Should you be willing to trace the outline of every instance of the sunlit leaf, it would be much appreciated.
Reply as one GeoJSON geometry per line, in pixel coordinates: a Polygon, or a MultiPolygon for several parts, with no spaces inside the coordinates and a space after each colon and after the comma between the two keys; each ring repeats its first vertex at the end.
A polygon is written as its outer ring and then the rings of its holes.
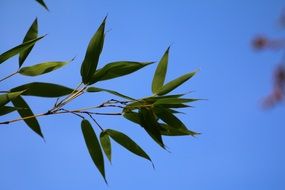
{"type": "Polygon", "coordinates": [[[81,66],[81,70],[82,82],[85,84],[89,84],[91,81],[91,79],[96,70],[98,64],[99,58],[103,48],[104,42],[104,36],[105,24],[106,18],[105,18],[96,32],[90,41],[86,51],[85,57],[83,61],[81,66]]]}
{"type": "Polygon", "coordinates": [[[1,94],[0,97],[0,107],[4,106],[6,104],[12,100],[16,98],[21,95],[24,91],[16,91],[18,92],[14,91],[16,92],[5,93],[7,94],[1,94]]]}
{"type": "MultiPolygon", "coordinates": [[[[38,34],[38,23],[36,18],[34,21],[27,32],[24,38],[23,43],[24,43],[37,38],[38,34]]],[[[21,52],[20,51],[19,58],[19,66],[20,68],[31,51],[34,46],[33,44],[32,46],[21,52]]]]}
{"type": "Polygon", "coordinates": [[[173,80],[163,86],[156,94],[158,95],[162,95],[166,94],[170,92],[188,80],[194,76],[196,72],[192,72],[188,73],[173,80]]]}
{"type": "Polygon", "coordinates": [[[12,100],[13,105],[16,107],[24,108],[26,109],[21,109],[17,110],[17,111],[22,118],[30,117],[24,120],[25,123],[35,132],[40,136],[43,138],[43,134],[42,134],[40,126],[36,118],[35,116],[34,118],[34,114],[27,103],[26,102],[21,96],[16,97],[18,98],[12,100]]]}
{"type": "Polygon", "coordinates": [[[84,137],[87,148],[92,159],[94,163],[103,177],[106,183],[107,183],[105,175],[104,162],[104,160],[101,148],[98,140],[94,130],[89,122],[89,121],[84,119],[83,121],[82,119],[81,126],[82,132],[84,137]]]}
{"type": "Polygon", "coordinates": [[[128,150],[133,153],[150,161],[151,161],[150,157],[146,154],[144,150],[129,137],[126,135],[118,131],[113,130],[109,129],[107,129],[106,132],[112,139],[122,146],[128,150]]]}
{"type": "Polygon", "coordinates": [[[154,94],[158,92],[163,85],[164,83],[167,71],[168,59],[169,51],[169,47],[168,47],[160,61],[157,67],[153,78],[152,85],[152,91],[154,94]]]}
{"type": "Polygon", "coordinates": [[[111,162],[111,154],[112,156],[111,151],[112,153],[111,149],[111,145],[110,140],[108,133],[107,133],[104,131],[100,133],[100,139],[101,145],[105,153],[105,154],[110,162],[111,162]]]}
{"type": "Polygon", "coordinates": [[[181,104],[191,102],[197,101],[200,99],[186,98],[166,98],[162,99],[159,99],[153,103],[155,104],[153,105],[161,105],[165,104],[169,105],[174,104],[181,104]]]}
{"type": "Polygon", "coordinates": [[[19,73],[26,76],[36,76],[51,72],[62,67],[68,63],[70,62],[45,62],[43,63],[42,63],[27,67],[24,67],[19,70],[19,73]]]}
{"type": "Polygon", "coordinates": [[[30,83],[19,86],[12,89],[11,90],[12,92],[16,91],[27,90],[22,93],[22,95],[32,96],[47,97],[49,97],[51,98],[63,96],[71,93],[75,90],[72,89],[61,85],[56,84],[39,82],[32,82],[34,83],[30,83]]]}
{"type": "Polygon", "coordinates": [[[103,68],[99,69],[95,72],[94,76],[92,76],[91,83],[94,83],[98,81],[108,80],[114,78],[120,77],[134,72],[148,65],[154,63],[152,62],[138,62],[124,61],[120,61],[118,62],[114,62],[106,64],[103,68]]]}
{"type": "Polygon", "coordinates": [[[148,134],[152,137],[154,141],[158,143],[162,148],[165,148],[160,132],[159,127],[158,129],[158,124],[155,117],[153,112],[152,111],[145,108],[141,108],[139,111],[140,121],[141,126],[145,129],[148,134]]]}
{"type": "Polygon", "coordinates": [[[116,91],[112,90],[105,89],[101,88],[93,87],[89,87],[88,89],[87,87],[87,92],[106,92],[120,97],[130,100],[136,100],[128,96],[122,94],[116,91]]]}
{"type": "Polygon", "coordinates": [[[196,132],[195,132],[188,129],[183,129],[173,128],[173,127],[166,124],[162,124],[158,125],[160,126],[160,131],[161,135],[168,136],[185,136],[189,135],[193,136],[201,134],[196,132]]]}
{"type": "Polygon", "coordinates": [[[26,50],[32,46],[39,40],[43,38],[45,36],[40,36],[42,37],[39,37],[35,39],[28,41],[17,46],[7,51],[0,55],[0,64],[12,57],[26,50]]]}
{"type": "Polygon", "coordinates": [[[49,11],[48,7],[47,6],[43,0],[35,0],[48,11],[49,11]]]}
{"type": "Polygon", "coordinates": [[[0,109],[0,116],[2,116],[10,113],[17,110],[22,109],[24,108],[19,108],[8,106],[1,106],[0,109]]]}

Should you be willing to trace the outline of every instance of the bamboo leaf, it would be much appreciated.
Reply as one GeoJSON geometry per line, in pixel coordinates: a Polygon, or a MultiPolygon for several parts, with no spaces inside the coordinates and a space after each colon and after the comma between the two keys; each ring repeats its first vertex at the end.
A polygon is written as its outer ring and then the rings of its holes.
{"type": "Polygon", "coordinates": [[[23,92],[22,95],[33,96],[45,97],[52,98],[64,96],[73,92],[74,90],[70,88],[60,85],[56,84],[39,82],[32,82],[34,83],[30,83],[19,86],[12,89],[11,90],[12,92],[24,90],[27,90],[23,92]]]}
{"type": "Polygon", "coordinates": [[[84,137],[87,148],[92,159],[94,163],[103,177],[106,183],[107,183],[105,175],[104,160],[101,148],[98,140],[94,130],[89,122],[89,121],[84,119],[83,121],[82,119],[81,126],[82,132],[84,137]]]}
{"type": "Polygon", "coordinates": [[[29,117],[31,118],[24,119],[24,121],[29,127],[31,129],[36,133],[43,138],[44,138],[39,124],[31,109],[24,99],[20,96],[16,97],[18,98],[12,100],[13,105],[16,107],[24,108],[26,109],[21,109],[17,110],[17,111],[22,118],[29,117]]]}
{"type": "Polygon", "coordinates": [[[7,93],[5,94],[1,94],[0,97],[0,107],[1,107],[7,104],[7,103],[21,95],[24,91],[16,91],[14,92],[7,93]]]}
{"type": "Polygon", "coordinates": [[[17,46],[5,52],[0,55],[0,64],[12,57],[26,50],[32,46],[39,40],[43,38],[45,36],[40,36],[42,37],[39,37],[35,39],[28,41],[17,46]]]}
{"type": "Polygon", "coordinates": [[[70,61],[68,62],[46,62],[42,63],[27,67],[24,67],[19,70],[19,73],[26,76],[36,76],[51,72],[62,67],[70,62],[70,61]]]}
{"type": "Polygon", "coordinates": [[[136,100],[128,96],[122,94],[116,91],[112,90],[105,89],[101,88],[93,87],[89,87],[88,89],[87,87],[87,92],[106,92],[120,97],[130,100],[134,100],[134,101],[136,100]]]}
{"type": "MultiPolygon", "coordinates": [[[[24,43],[37,38],[38,34],[38,23],[36,18],[30,27],[24,38],[23,43],[24,43]]],[[[19,58],[19,66],[20,68],[31,51],[34,46],[33,44],[32,46],[31,46],[25,50],[21,52],[20,51],[19,58]]]]}
{"type": "Polygon", "coordinates": [[[120,61],[118,62],[112,62],[107,64],[102,68],[97,70],[93,76],[92,77],[91,84],[100,81],[107,80],[127,75],[136,71],[144,67],[153,63],[154,62],[140,62],[124,61],[120,61]]]}
{"type": "Polygon", "coordinates": [[[154,102],[154,106],[158,105],[162,105],[166,104],[168,105],[175,104],[173,105],[178,104],[182,104],[190,102],[198,101],[200,99],[186,98],[164,98],[162,99],[158,99],[158,100],[154,102]]]}
{"type": "Polygon", "coordinates": [[[86,51],[85,57],[81,66],[81,70],[82,82],[85,84],[89,84],[91,81],[91,79],[96,70],[98,64],[99,58],[103,48],[104,42],[104,32],[105,28],[106,16],[100,26],[96,32],[93,36],[89,43],[88,47],[86,51]]]}
{"type": "Polygon", "coordinates": [[[170,92],[188,80],[194,76],[196,72],[192,72],[188,73],[177,78],[164,85],[156,94],[158,95],[162,95],[166,94],[170,92]]]}
{"type": "Polygon", "coordinates": [[[166,124],[162,124],[158,125],[160,126],[160,133],[165,136],[185,136],[189,135],[193,136],[201,134],[196,132],[195,132],[188,129],[174,128],[173,127],[166,124]]]}
{"type": "Polygon", "coordinates": [[[125,148],[131,152],[152,162],[150,158],[140,146],[131,139],[131,138],[124,134],[118,131],[113,130],[109,129],[107,129],[106,132],[112,139],[125,148]]]}
{"type": "Polygon", "coordinates": [[[111,145],[109,136],[107,132],[105,131],[104,131],[100,133],[100,139],[101,145],[105,153],[105,154],[110,162],[111,162],[111,145]]]}
{"type": "Polygon", "coordinates": [[[128,111],[123,113],[123,117],[124,117],[130,121],[135,123],[141,125],[139,113],[137,113],[132,111],[128,111]]]}
{"type": "Polygon", "coordinates": [[[43,0],[35,0],[48,11],[49,11],[48,7],[47,6],[43,0]]]}
{"type": "Polygon", "coordinates": [[[157,67],[153,78],[152,85],[152,91],[154,94],[158,92],[160,90],[164,83],[167,71],[168,62],[169,48],[171,47],[168,47],[160,61],[157,67]]]}
{"type": "Polygon", "coordinates": [[[0,116],[2,116],[10,113],[20,109],[24,109],[23,108],[19,108],[8,106],[1,106],[0,109],[0,116]]]}
{"type": "Polygon", "coordinates": [[[147,133],[151,136],[153,140],[159,144],[162,148],[165,148],[160,132],[158,126],[158,124],[155,117],[153,112],[152,111],[145,108],[141,108],[139,111],[140,121],[141,126],[145,129],[147,133]]]}

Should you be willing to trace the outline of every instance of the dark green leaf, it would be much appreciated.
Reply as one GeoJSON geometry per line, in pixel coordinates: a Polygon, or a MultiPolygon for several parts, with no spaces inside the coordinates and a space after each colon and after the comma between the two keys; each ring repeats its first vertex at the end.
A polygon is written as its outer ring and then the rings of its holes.
{"type": "Polygon", "coordinates": [[[169,105],[174,104],[181,104],[191,102],[197,101],[200,99],[194,99],[190,98],[192,99],[184,98],[162,98],[164,99],[159,99],[153,103],[155,104],[153,105],[161,105],[165,104],[169,105]]]}
{"type": "Polygon", "coordinates": [[[103,177],[106,183],[107,183],[105,175],[104,162],[104,160],[101,148],[98,140],[94,130],[89,122],[89,121],[84,119],[81,123],[81,127],[82,131],[85,141],[87,147],[90,155],[94,163],[103,177]]]}
{"type": "Polygon", "coordinates": [[[184,136],[189,135],[194,136],[199,134],[201,134],[187,129],[183,129],[173,128],[173,127],[166,124],[161,124],[159,125],[160,127],[160,133],[165,136],[184,136]]]}
{"type": "Polygon", "coordinates": [[[5,93],[7,94],[1,94],[0,97],[0,107],[4,106],[6,104],[12,100],[16,98],[21,95],[24,91],[16,91],[18,92],[14,91],[16,92],[5,93]]]}
{"type": "Polygon", "coordinates": [[[82,82],[85,84],[89,84],[91,81],[91,79],[96,70],[98,64],[99,58],[103,48],[104,42],[104,34],[106,17],[90,41],[86,52],[85,57],[81,66],[81,70],[82,82]]]}
{"type": "Polygon", "coordinates": [[[51,72],[55,70],[60,68],[70,62],[45,62],[43,63],[37,64],[32,66],[26,67],[21,68],[19,71],[20,74],[28,76],[36,76],[41,75],[46,73],[51,72]]]}
{"type": "Polygon", "coordinates": [[[162,148],[165,148],[160,132],[159,127],[158,129],[158,124],[155,117],[154,113],[152,111],[145,108],[141,108],[139,111],[140,121],[141,126],[145,129],[148,134],[152,137],[154,141],[158,143],[162,148]]]}
{"type": "Polygon", "coordinates": [[[110,162],[111,162],[111,145],[109,136],[105,131],[101,132],[100,137],[100,139],[101,145],[105,153],[105,154],[110,162]]]}
{"type": "Polygon", "coordinates": [[[40,36],[42,37],[39,37],[35,39],[28,41],[17,46],[7,51],[0,55],[0,64],[7,60],[8,59],[26,50],[32,46],[39,40],[43,38],[45,36],[40,36]]]}
{"type": "Polygon", "coordinates": [[[132,98],[128,96],[127,96],[115,91],[101,88],[93,87],[89,87],[88,89],[87,87],[87,92],[101,92],[101,91],[110,93],[111,94],[124,98],[130,100],[136,100],[132,98]]]}
{"type": "Polygon", "coordinates": [[[119,144],[128,150],[133,153],[150,161],[151,161],[150,157],[146,154],[144,150],[138,145],[130,138],[126,135],[118,131],[113,130],[109,129],[106,130],[106,131],[111,138],[119,144]]]}
{"type": "MultiPolygon", "coordinates": [[[[38,23],[36,18],[30,27],[24,38],[23,43],[24,43],[37,38],[38,34],[38,23]]],[[[32,46],[25,50],[21,52],[20,51],[19,58],[19,66],[20,68],[31,51],[34,46],[33,44],[32,46]]]]}
{"type": "Polygon", "coordinates": [[[131,121],[137,124],[141,125],[140,118],[139,114],[135,112],[129,111],[123,113],[123,117],[124,117],[130,121],[131,121]]]}
{"type": "Polygon", "coordinates": [[[185,129],[186,131],[187,127],[183,124],[183,122],[178,119],[172,112],[167,109],[163,107],[159,106],[161,107],[154,107],[153,110],[154,112],[157,116],[159,118],[169,125],[174,128],[185,129]]]}
{"type": "Polygon", "coordinates": [[[34,96],[46,97],[50,97],[52,98],[56,97],[59,97],[72,93],[74,90],[70,88],[63,86],[55,84],[50,83],[36,82],[32,82],[34,83],[30,83],[19,86],[12,89],[11,90],[12,92],[16,91],[27,90],[21,94],[23,95],[34,96]]]}
{"type": "Polygon", "coordinates": [[[0,109],[0,116],[2,116],[10,113],[19,109],[23,109],[24,108],[19,108],[8,106],[1,106],[0,109]]]}
{"type": "Polygon", "coordinates": [[[158,95],[162,95],[166,94],[170,92],[188,80],[194,76],[196,72],[192,72],[188,73],[173,80],[163,86],[156,94],[158,95]]]}
{"type": "Polygon", "coordinates": [[[134,72],[148,65],[154,63],[152,62],[137,62],[125,61],[122,61],[118,62],[114,62],[106,64],[103,68],[97,70],[91,80],[91,83],[94,83],[98,81],[108,80],[114,78],[120,77],[134,72]]]}
{"type": "Polygon", "coordinates": [[[157,67],[153,78],[152,85],[152,91],[154,94],[158,92],[160,90],[164,83],[167,71],[168,59],[169,51],[169,47],[168,47],[160,61],[157,67]]]}
{"type": "Polygon", "coordinates": [[[13,105],[16,107],[24,108],[26,109],[21,109],[17,110],[19,114],[22,118],[29,117],[31,118],[24,119],[24,122],[35,132],[40,136],[43,138],[44,138],[42,133],[41,130],[40,126],[35,116],[33,118],[34,114],[27,103],[26,104],[25,100],[20,96],[15,99],[12,100],[13,105]]]}
{"type": "Polygon", "coordinates": [[[48,7],[47,6],[43,0],[35,0],[48,11],[49,11],[48,7]]]}

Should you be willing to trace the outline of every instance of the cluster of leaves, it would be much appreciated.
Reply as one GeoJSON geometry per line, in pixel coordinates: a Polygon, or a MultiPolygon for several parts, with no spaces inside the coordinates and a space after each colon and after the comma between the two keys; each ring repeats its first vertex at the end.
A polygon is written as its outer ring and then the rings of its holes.
{"type": "MultiPolygon", "coordinates": [[[[105,18],[91,39],[87,48],[85,56],[82,62],[80,72],[82,80],[75,89],[56,84],[43,82],[34,82],[18,86],[6,91],[1,91],[0,100],[0,115],[6,115],[16,110],[21,117],[17,119],[0,122],[0,124],[7,124],[19,121],[23,121],[35,132],[40,136],[43,137],[40,126],[37,118],[41,116],[70,113],[82,119],[81,126],[83,136],[85,140],[88,151],[94,163],[106,182],[103,151],[110,162],[112,157],[111,139],[113,140],[134,154],[151,161],[151,159],[145,151],[129,137],[121,132],[111,129],[103,129],[96,120],[95,115],[120,115],[132,122],[141,126],[152,139],[160,146],[165,149],[165,145],[162,136],[178,136],[189,135],[193,136],[199,134],[188,129],[184,124],[176,115],[180,113],[177,109],[189,107],[188,103],[198,100],[196,99],[182,97],[186,94],[168,94],[195,75],[195,72],[191,72],[177,78],[165,84],[165,80],[168,66],[169,47],[165,52],[158,64],[152,82],[152,95],[150,96],[138,99],[120,93],[113,90],[95,87],[94,85],[101,81],[108,80],[130,74],[154,63],[152,62],[119,61],[105,64],[102,68],[97,68],[104,43],[106,18],[105,18]],[[105,92],[123,99],[119,100],[112,99],[97,106],[93,106],[88,108],[81,108],[74,110],[68,110],[63,107],[74,99],[85,93],[96,93],[98,92],[105,92]],[[34,114],[27,102],[25,101],[24,96],[35,96],[45,98],[57,98],[55,105],[46,112],[39,114],[34,114]],[[89,110],[102,108],[103,107],[113,107],[120,108],[122,112],[116,113],[105,113],[93,112],[89,110]],[[97,126],[100,131],[98,137],[92,125],[92,121],[97,126]],[[13,104],[8,106],[9,101],[13,104]]],[[[35,44],[45,36],[38,36],[38,22],[36,18],[24,37],[23,43],[5,52],[0,55],[0,64],[13,57],[19,54],[19,69],[10,75],[1,79],[0,83],[17,74],[33,77],[51,72],[62,67],[72,61],[53,61],[40,63],[27,67],[23,67],[24,62],[32,50],[35,44]]],[[[37,1],[40,3],[47,9],[43,1],[37,1]]]]}

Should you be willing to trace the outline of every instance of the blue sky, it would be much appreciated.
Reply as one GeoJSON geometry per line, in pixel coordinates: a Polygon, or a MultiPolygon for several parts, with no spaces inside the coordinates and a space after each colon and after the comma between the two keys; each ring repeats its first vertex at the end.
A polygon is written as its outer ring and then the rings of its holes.
{"type": "MultiPolygon", "coordinates": [[[[46,144],[21,122],[0,127],[0,189],[10,190],[17,189],[70,189],[152,189],[241,190],[283,190],[285,186],[284,180],[285,176],[284,127],[284,103],[269,110],[262,109],[261,104],[264,97],[270,92],[272,83],[272,73],[282,55],[278,52],[255,53],[250,46],[251,40],[258,34],[265,34],[271,37],[282,37],[284,32],[276,22],[285,3],[280,0],[271,0],[233,1],[229,0],[201,1],[188,0],[174,1],[133,1],[127,0],[115,1],[83,0],[79,1],[61,0],[45,0],[51,11],[47,12],[34,1],[0,0],[0,13],[0,53],[20,43],[33,20],[38,17],[40,34],[49,34],[36,45],[26,62],[26,66],[49,60],[68,60],[75,56],[75,61],[62,69],[36,78],[18,76],[1,85],[1,90],[35,80],[52,82],[74,87],[81,79],[79,69],[89,40],[103,19],[108,13],[106,41],[100,63],[100,67],[106,63],[119,60],[150,61],[158,61],[166,48],[171,45],[168,76],[167,81],[187,72],[200,69],[199,73],[189,82],[175,92],[195,91],[188,96],[209,99],[193,104],[194,108],[185,110],[188,114],[180,116],[189,128],[203,133],[195,138],[190,137],[164,138],[171,153],[162,150],[138,127],[121,118],[99,117],[98,121],[106,128],[118,129],[129,135],[149,153],[156,166],[155,171],[149,162],[135,156],[113,143],[113,164],[106,163],[106,169],[109,186],[106,186],[99,173],[93,164],[86,150],[80,127],[80,119],[69,116],[52,116],[39,119],[46,139],[46,144]]],[[[113,89],[138,98],[149,95],[155,66],[153,65],[134,74],[118,79],[99,83],[100,87],[113,89]]],[[[73,102],[68,108],[77,108],[83,105],[95,105],[111,97],[104,94],[89,94],[73,102]]],[[[53,106],[54,101],[28,97],[34,112],[38,113],[53,106]]],[[[17,58],[13,58],[1,66],[1,77],[12,72],[17,68],[17,58]]],[[[18,117],[15,113],[1,118],[1,121],[18,117]]]]}

